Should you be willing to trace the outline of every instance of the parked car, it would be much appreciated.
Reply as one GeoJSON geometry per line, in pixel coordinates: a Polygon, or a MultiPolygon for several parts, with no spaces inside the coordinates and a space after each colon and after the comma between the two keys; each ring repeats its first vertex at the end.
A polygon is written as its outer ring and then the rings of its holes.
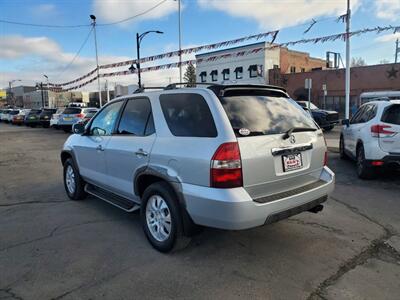
{"type": "Polygon", "coordinates": [[[362,105],[353,117],[349,120],[341,121],[344,125],[340,136],[340,158],[353,158],[357,163],[357,173],[360,178],[367,179],[374,177],[377,169],[386,166],[392,168],[400,168],[400,100],[390,100],[386,101],[372,101],[362,105]]]}
{"type": "Polygon", "coordinates": [[[117,98],[103,107],[86,126],[77,123],[73,127],[73,133],[65,143],[60,157],[64,170],[64,185],[68,197],[74,200],[84,200],[86,193],[94,195],[126,211],[140,210],[144,232],[151,244],[160,251],[168,252],[199,225],[231,230],[239,230],[265,225],[304,211],[319,212],[334,186],[334,173],[326,166],[327,149],[322,132],[304,110],[298,107],[282,88],[263,85],[215,85],[208,88],[187,88],[177,89],[172,86],[165,90],[141,93],[117,98]]]}
{"type": "Polygon", "coordinates": [[[97,111],[98,110],[94,111],[95,110],[91,111],[85,114],[85,117],[78,123],[81,123],[85,125],[90,121],[97,112],[97,111]]]}
{"type": "Polygon", "coordinates": [[[39,116],[40,124],[41,124],[43,128],[48,128],[50,125],[50,120],[53,114],[56,113],[57,109],[48,108],[44,108],[40,114],[39,116]]]}
{"type": "Polygon", "coordinates": [[[66,108],[58,108],[56,112],[51,116],[50,123],[49,122],[50,127],[57,129],[59,129],[58,123],[60,115],[62,114],[65,109],[66,108]]]}
{"type": "Polygon", "coordinates": [[[21,126],[24,122],[25,115],[31,110],[28,109],[20,109],[18,114],[14,115],[13,116],[12,121],[11,121],[13,125],[17,125],[21,126]]]}
{"type": "Polygon", "coordinates": [[[12,110],[10,109],[3,109],[0,116],[0,120],[3,122],[8,123],[8,118],[9,112],[12,110]]]}
{"type": "MultiPolygon", "coordinates": [[[[310,109],[312,116],[319,126],[326,131],[329,131],[333,129],[335,125],[339,124],[339,113],[335,111],[331,111],[325,110],[318,108],[315,104],[311,103],[310,103],[310,109]]],[[[308,108],[308,101],[297,101],[298,104],[304,108],[308,108]]]]}
{"type": "Polygon", "coordinates": [[[96,113],[98,109],[96,108],[92,108],[72,107],[67,107],[59,117],[58,126],[64,130],[66,132],[70,132],[73,124],[81,122],[84,120],[87,114],[96,113]]]}
{"type": "Polygon", "coordinates": [[[12,109],[8,112],[6,122],[8,123],[12,123],[13,117],[19,114],[20,110],[18,109],[12,109]]]}
{"type": "Polygon", "coordinates": [[[26,126],[35,127],[39,125],[40,125],[40,121],[39,116],[42,111],[41,109],[31,109],[26,115],[24,119],[24,123],[26,126]]]}

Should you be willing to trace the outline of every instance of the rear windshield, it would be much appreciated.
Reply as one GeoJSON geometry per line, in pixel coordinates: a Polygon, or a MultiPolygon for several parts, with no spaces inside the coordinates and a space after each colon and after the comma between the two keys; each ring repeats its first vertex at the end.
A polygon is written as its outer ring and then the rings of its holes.
{"type": "Polygon", "coordinates": [[[63,113],[64,114],[79,114],[81,112],[81,108],[77,108],[69,107],[65,109],[63,113]]]}
{"type": "Polygon", "coordinates": [[[280,134],[285,132],[294,127],[311,128],[316,129],[317,127],[312,119],[303,109],[296,105],[294,100],[284,97],[279,97],[256,95],[235,95],[221,98],[220,100],[226,112],[232,126],[235,132],[238,136],[242,136],[238,131],[246,132],[246,135],[259,135],[280,134]]]}
{"type": "Polygon", "coordinates": [[[16,115],[20,112],[18,110],[14,110],[10,112],[10,115],[16,115]]]}
{"type": "Polygon", "coordinates": [[[400,105],[392,105],[385,110],[381,120],[383,122],[398,125],[400,125],[400,105]]]}
{"type": "Polygon", "coordinates": [[[49,114],[54,114],[55,112],[55,110],[51,109],[46,109],[44,110],[43,110],[42,114],[51,115],[49,114]]]}
{"type": "Polygon", "coordinates": [[[33,109],[28,113],[31,114],[38,114],[42,111],[41,110],[37,110],[33,109]]]}
{"type": "Polygon", "coordinates": [[[182,93],[178,94],[165,94],[160,96],[160,102],[163,113],[168,126],[171,132],[174,136],[189,137],[217,137],[217,132],[216,127],[211,113],[207,103],[201,95],[192,93],[182,93]]]}
{"type": "Polygon", "coordinates": [[[88,117],[92,117],[97,113],[95,112],[90,112],[86,113],[85,117],[88,118],[88,117]]]}

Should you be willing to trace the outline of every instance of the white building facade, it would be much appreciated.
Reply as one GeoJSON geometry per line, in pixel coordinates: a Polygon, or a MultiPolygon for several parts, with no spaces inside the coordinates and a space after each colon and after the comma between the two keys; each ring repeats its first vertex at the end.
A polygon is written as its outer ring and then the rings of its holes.
{"type": "Polygon", "coordinates": [[[230,83],[241,83],[268,84],[268,70],[274,68],[280,68],[280,47],[270,49],[260,50],[258,49],[268,47],[270,44],[266,42],[259,43],[243,46],[196,55],[196,82],[223,84],[230,83]],[[237,53],[245,53],[242,55],[237,55],[237,53]]]}

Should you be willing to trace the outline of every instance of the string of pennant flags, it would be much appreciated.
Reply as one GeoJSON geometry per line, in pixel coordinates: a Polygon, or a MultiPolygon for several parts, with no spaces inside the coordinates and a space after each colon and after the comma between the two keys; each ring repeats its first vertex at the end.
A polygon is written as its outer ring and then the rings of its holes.
{"type": "MultiPolygon", "coordinates": [[[[183,54],[194,53],[205,50],[215,49],[232,45],[254,39],[258,40],[266,37],[271,36],[272,40],[269,45],[248,50],[244,50],[233,53],[228,53],[212,56],[202,59],[184,61],[180,64],[179,62],[141,68],[141,72],[146,72],[174,68],[191,64],[199,64],[206,62],[213,61],[226,58],[250,55],[269,49],[292,46],[300,44],[333,42],[339,40],[345,41],[347,37],[346,33],[337,34],[313,38],[303,39],[281,43],[273,44],[279,32],[280,31],[273,31],[264,33],[253,35],[233,40],[223,42],[184,49],[182,51],[183,54]]],[[[77,85],[61,90],[61,87],[73,84],[79,82],[95,73],[98,69],[94,69],[88,73],[74,80],[60,84],[49,83],[54,91],[68,91],[80,88],[92,82],[98,78],[97,75],[81,84],[77,85]]],[[[393,26],[389,25],[384,27],[379,26],[371,28],[366,28],[348,33],[350,37],[357,36],[368,33],[374,32],[378,34],[383,32],[392,31],[394,34],[400,32],[400,26],[393,26]]],[[[166,53],[147,57],[140,59],[140,63],[148,62],[179,55],[179,51],[174,51],[166,53]]],[[[127,61],[104,65],[99,66],[99,69],[113,68],[135,64],[138,60],[127,61]]],[[[127,71],[120,71],[100,74],[100,78],[107,77],[130,75],[136,73],[136,71],[125,70],[127,71]]]]}

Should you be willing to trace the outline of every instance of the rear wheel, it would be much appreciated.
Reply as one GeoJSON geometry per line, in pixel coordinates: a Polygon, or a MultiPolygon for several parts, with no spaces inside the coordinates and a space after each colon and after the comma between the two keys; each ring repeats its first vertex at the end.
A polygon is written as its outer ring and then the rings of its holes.
{"type": "Polygon", "coordinates": [[[183,236],[183,231],[182,218],[179,205],[174,192],[165,182],[158,182],[149,186],[143,193],[141,207],[141,220],[144,232],[147,238],[154,248],[161,252],[169,252],[172,250],[177,250],[184,247],[189,243],[190,239],[183,236]]]}
{"type": "Polygon", "coordinates": [[[83,200],[86,196],[86,192],[84,191],[84,187],[85,183],[83,179],[81,177],[72,159],[73,158],[69,158],[65,161],[64,166],[64,186],[67,194],[70,199],[75,200],[83,200]]]}
{"type": "Polygon", "coordinates": [[[365,159],[365,154],[364,150],[363,145],[359,145],[357,149],[356,164],[357,162],[357,174],[359,178],[364,179],[369,179],[373,178],[374,174],[372,167],[368,165],[368,164],[365,159]]]}

